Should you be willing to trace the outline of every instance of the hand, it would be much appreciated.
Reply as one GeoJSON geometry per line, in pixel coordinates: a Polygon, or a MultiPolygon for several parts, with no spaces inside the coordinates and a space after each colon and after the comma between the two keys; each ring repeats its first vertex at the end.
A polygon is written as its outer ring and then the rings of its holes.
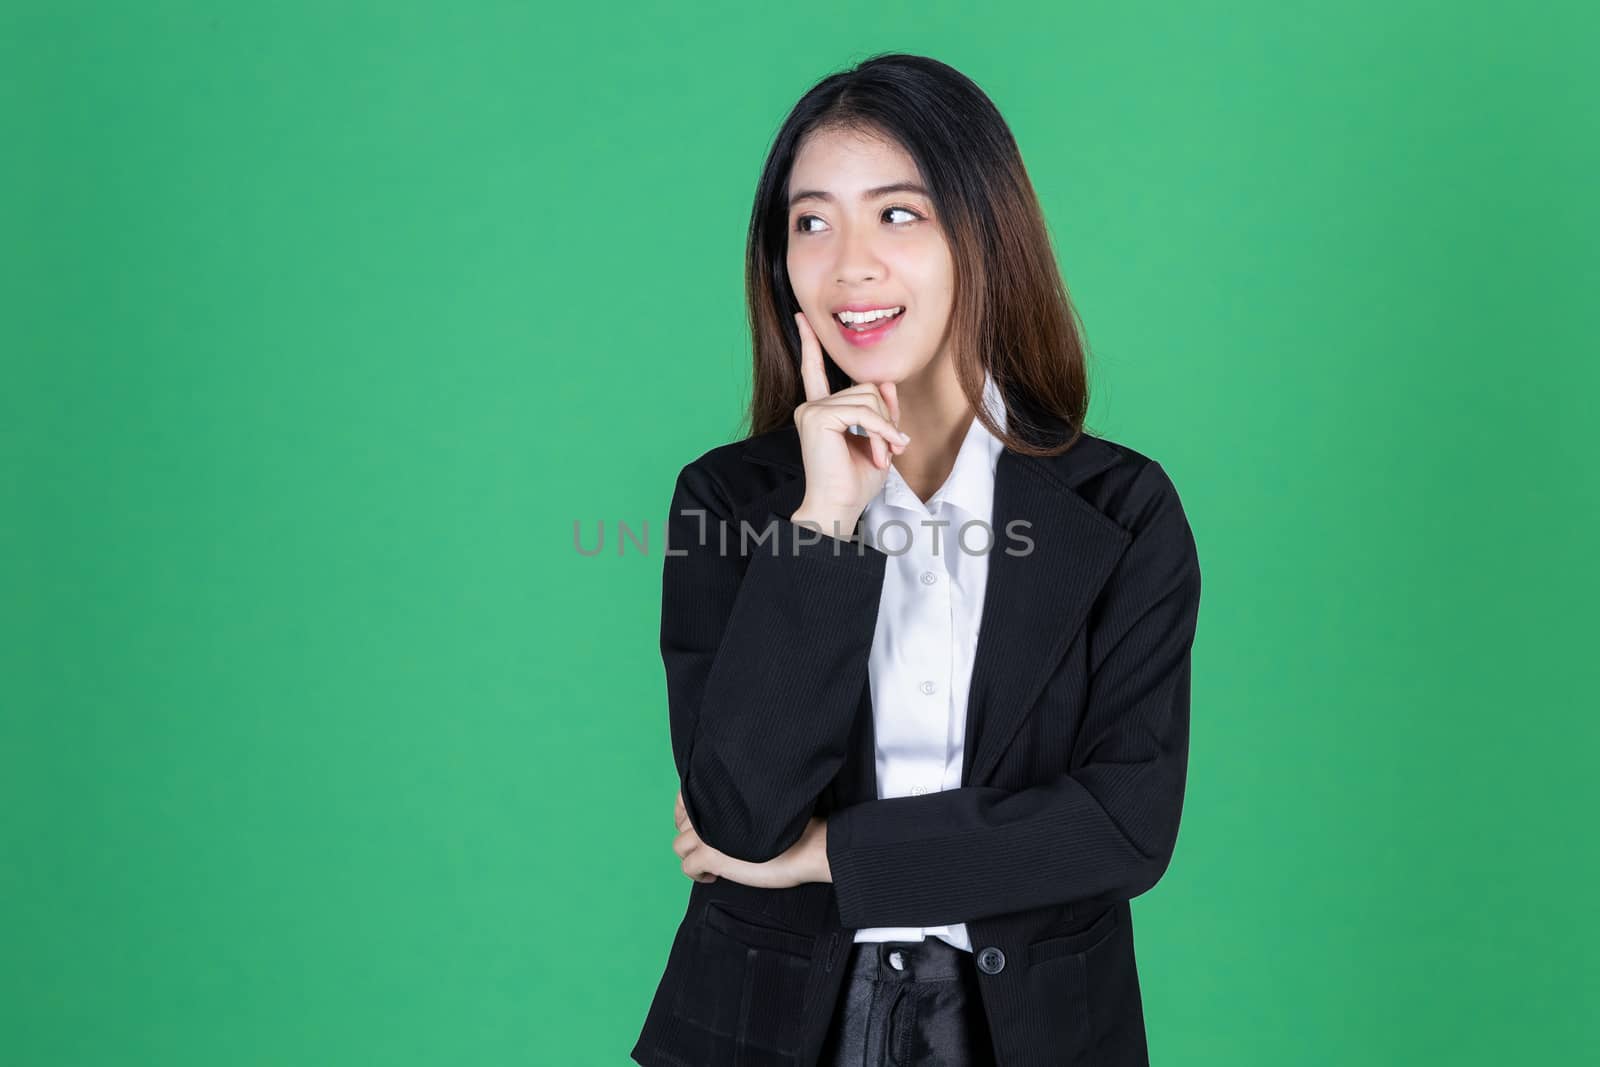
{"type": "Polygon", "coordinates": [[[732,858],[712,848],[701,840],[687,817],[680,790],[675,799],[675,823],[680,832],[674,840],[674,852],[682,858],[682,872],[697,882],[712,882],[723,876],[743,885],[764,888],[786,888],[809,882],[832,882],[826,854],[826,819],[812,817],[800,839],[782,854],[764,863],[753,863],[732,858]]]}
{"type": "Polygon", "coordinates": [[[795,315],[802,346],[801,369],[807,400],[796,408],[794,417],[800,436],[806,484],[804,501],[795,514],[818,522],[830,534],[829,521],[838,521],[841,529],[852,529],[868,503],[883,487],[892,456],[902,453],[910,440],[898,430],[899,411],[895,383],[858,383],[830,395],[821,346],[803,311],[795,315]],[[849,433],[851,424],[860,426],[866,436],[849,433]]]}

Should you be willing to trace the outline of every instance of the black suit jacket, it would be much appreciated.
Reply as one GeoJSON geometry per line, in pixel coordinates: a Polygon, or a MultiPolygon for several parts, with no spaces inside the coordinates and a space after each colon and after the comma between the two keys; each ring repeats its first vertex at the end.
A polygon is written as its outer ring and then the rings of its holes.
{"type": "Polygon", "coordinates": [[[767,891],[724,880],[690,884],[689,901],[631,1058],[645,1066],[814,1065],[840,995],[843,962],[858,928],[966,923],[1001,1066],[1148,1064],[1129,900],[1154,886],[1169,864],[1178,832],[1187,764],[1191,651],[1199,607],[1200,573],[1195,543],[1174,485],[1157,461],[1090,434],[1053,459],[1002,450],[997,463],[988,581],[970,690],[961,787],[924,795],[877,799],[868,659],[888,556],[875,547],[816,534],[788,521],[805,494],[797,429],[789,426],[712,449],[681,469],[668,518],[661,629],[672,744],[687,814],[704,842],[733,857],[765,862],[796,842],[812,814],[828,816],[827,849],[833,881],[767,891]]]}

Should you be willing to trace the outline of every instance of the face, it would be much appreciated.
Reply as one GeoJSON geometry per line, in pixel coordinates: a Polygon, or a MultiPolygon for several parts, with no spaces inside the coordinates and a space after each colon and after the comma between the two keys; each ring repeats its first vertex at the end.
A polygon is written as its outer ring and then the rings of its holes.
{"type": "Polygon", "coordinates": [[[825,350],[854,382],[900,382],[920,376],[942,358],[954,293],[954,259],[914,161],[898,144],[867,134],[817,130],[802,142],[789,181],[787,265],[790,281],[801,308],[825,350]],[[839,319],[840,312],[903,308],[897,316],[852,327],[839,319]]]}

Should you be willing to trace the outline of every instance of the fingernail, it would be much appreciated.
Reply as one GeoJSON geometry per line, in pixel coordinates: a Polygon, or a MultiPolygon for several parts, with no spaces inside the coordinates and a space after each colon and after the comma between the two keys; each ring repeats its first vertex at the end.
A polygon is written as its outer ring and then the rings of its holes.
{"type": "Polygon", "coordinates": [[[906,443],[910,441],[909,435],[901,431],[899,433],[899,437],[902,443],[906,443]]]}

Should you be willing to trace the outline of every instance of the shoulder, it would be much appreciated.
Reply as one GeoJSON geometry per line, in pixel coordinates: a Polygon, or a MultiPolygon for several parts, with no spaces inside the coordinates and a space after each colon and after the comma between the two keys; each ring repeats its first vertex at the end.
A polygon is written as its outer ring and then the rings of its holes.
{"type": "Polygon", "coordinates": [[[1105,517],[1135,536],[1153,513],[1166,508],[1182,508],[1177,489],[1165,468],[1155,457],[1124,442],[1084,431],[1067,452],[1043,461],[1061,484],[1105,517]]]}
{"type": "Polygon", "coordinates": [[[1086,503],[1129,535],[1129,550],[1124,556],[1122,569],[1140,572],[1141,581],[1164,582],[1170,587],[1183,581],[1198,587],[1199,567],[1197,543],[1176,484],[1158,458],[1126,444],[1095,436],[1091,449],[1102,454],[1096,473],[1078,482],[1075,491],[1086,503]]]}
{"type": "Polygon", "coordinates": [[[682,466],[677,477],[676,495],[685,495],[725,516],[740,511],[746,503],[769,492],[781,482],[804,475],[797,430],[792,426],[784,426],[761,434],[749,436],[709,448],[682,466]]]}

